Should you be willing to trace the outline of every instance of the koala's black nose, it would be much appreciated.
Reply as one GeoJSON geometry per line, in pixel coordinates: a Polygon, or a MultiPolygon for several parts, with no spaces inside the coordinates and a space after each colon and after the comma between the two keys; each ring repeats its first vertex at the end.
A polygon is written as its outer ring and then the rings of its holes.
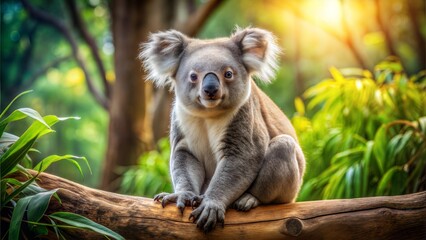
{"type": "Polygon", "coordinates": [[[205,75],[205,76],[202,83],[202,89],[205,94],[210,98],[214,98],[219,89],[220,85],[219,79],[217,77],[214,73],[209,73],[205,75]]]}

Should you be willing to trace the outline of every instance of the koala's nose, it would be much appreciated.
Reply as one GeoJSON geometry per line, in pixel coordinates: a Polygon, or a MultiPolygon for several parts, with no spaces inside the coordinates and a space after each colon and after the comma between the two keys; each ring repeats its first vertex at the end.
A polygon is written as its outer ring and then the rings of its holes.
{"type": "Polygon", "coordinates": [[[217,93],[219,90],[220,84],[219,80],[215,74],[213,73],[209,73],[205,75],[205,76],[202,83],[202,89],[205,94],[210,98],[214,98],[217,93]]]}

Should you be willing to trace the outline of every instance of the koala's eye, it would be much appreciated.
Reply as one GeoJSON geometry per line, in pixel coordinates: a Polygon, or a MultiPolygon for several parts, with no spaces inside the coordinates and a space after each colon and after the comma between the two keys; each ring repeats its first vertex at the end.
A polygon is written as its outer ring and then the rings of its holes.
{"type": "Polygon", "coordinates": [[[190,76],[190,80],[194,82],[198,79],[198,78],[197,74],[193,73],[191,73],[190,76]]]}
{"type": "Polygon", "coordinates": [[[230,79],[233,77],[233,73],[230,71],[226,71],[224,75],[225,78],[230,79]]]}

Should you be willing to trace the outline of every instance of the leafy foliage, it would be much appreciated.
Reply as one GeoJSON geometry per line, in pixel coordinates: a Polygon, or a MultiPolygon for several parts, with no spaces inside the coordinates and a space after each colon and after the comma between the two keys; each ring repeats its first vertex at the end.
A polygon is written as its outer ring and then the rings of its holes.
{"type": "Polygon", "coordinates": [[[168,163],[170,154],[170,147],[168,139],[164,138],[158,142],[158,150],[151,151],[144,154],[139,158],[139,165],[124,169],[124,171],[121,183],[120,190],[122,193],[131,194],[142,196],[151,197],[160,192],[172,192],[172,187],[170,179],[168,163]]]}
{"type": "Polygon", "coordinates": [[[299,98],[296,102],[297,114],[292,120],[298,132],[302,146],[306,154],[308,162],[304,183],[299,198],[301,200],[340,198],[348,198],[379,195],[394,195],[420,191],[426,189],[426,107],[426,72],[423,71],[412,77],[408,77],[397,59],[390,58],[376,65],[374,75],[367,70],[357,69],[343,69],[339,71],[335,68],[330,69],[332,79],[327,79],[312,87],[306,91],[304,96],[308,99],[307,109],[315,113],[310,117],[306,116],[305,107],[299,98]]]}
{"type": "Polygon", "coordinates": [[[80,165],[76,160],[81,160],[88,165],[86,158],[69,155],[60,156],[56,155],[48,156],[37,164],[34,169],[39,172],[35,176],[31,175],[23,166],[32,167],[32,161],[28,153],[32,151],[38,152],[32,147],[41,136],[54,132],[51,127],[58,122],[73,118],[62,118],[52,115],[42,117],[37,111],[29,108],[25,108],[17,109],[7,116],[4,115],[16,99],[29,92],[24,92],[16,97],[5,109],[0,116],[0,139],[1,193],[2,239],[4,239],[7,235],[8,239],[34,238],[46,235],[49,233],[48,227],[55,232],[57,237],[61,239],[65,238],[61,232],[61,228],[77,228],[88,229],[109,237],[116,239],[123,239],[120,235],[86,218],[76,214],[59,212],[47,214],[46,211],[52,196],[61,203],[60,199],[56,193],[58,189],[46,190],[38,186],[35,181],[40,173],[45,170],[52,164],[56,162],[66,160],[72,162],[82,173],[80,165]],[[10,123],[27,118],[33,119],[32,123],[21,136],[17,136],[10,133],[4,132],[10,123]],[[9,176],[18,171],[27,176],[28,180],[23,183],[9,176]],[[55,220],[63,223],[65,224],[57,224],[55,220]]]}

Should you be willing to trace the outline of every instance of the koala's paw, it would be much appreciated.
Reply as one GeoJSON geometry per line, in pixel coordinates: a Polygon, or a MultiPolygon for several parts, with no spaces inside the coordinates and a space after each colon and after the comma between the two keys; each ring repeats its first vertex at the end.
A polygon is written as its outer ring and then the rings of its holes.
{"type": "Polygon", "coordinates": [[[226,208],[224,205],[215,201],[203,198],[200,204],[190,215],[189,219],[196,223],[198,228],[202,230],[206,233],[209,232],[215,228],[217,224],[221,224],[223,228],[224,224],[225,212],[226,208]]]}
{"type": "Polygon", "coordinates": [[[185,206],[191,206],[193,200],[197,195],[196,196],[193,192],[187,191],[181,191],[183,192],[171,193],[162,193],[158,194],[154,197],[154,201],[161,202],[163,209],[167,204],[172,203],[176,203],[176,205],[182,214],[185,208],[185,206]]]}
{"type": "Polygon", "coordinates": [[[191,200],[191,205],[192,209],[196,209],[199,205],[200,206],[201,203],[204,197],[203,195],[198,195],[194,196],[191,200]]]}
{"type": "Polygon", "coordinates": [[[233,208],[239,211],[247,211],[258,206],[260,203],[260,201],[255,197],[249,193],[244,193],[243,195],[232,204],[232,208],[233,208]]]}

